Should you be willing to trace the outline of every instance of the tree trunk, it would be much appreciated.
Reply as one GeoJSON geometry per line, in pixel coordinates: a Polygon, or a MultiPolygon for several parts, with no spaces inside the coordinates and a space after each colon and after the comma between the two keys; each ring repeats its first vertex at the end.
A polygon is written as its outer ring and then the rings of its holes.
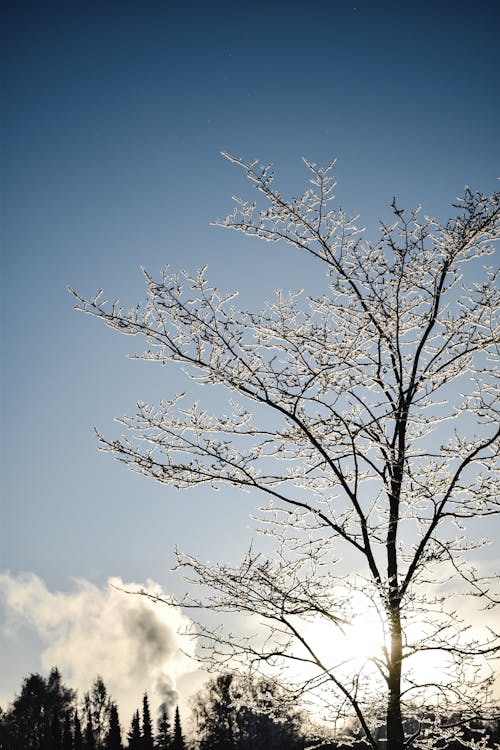
{"type": "Polygon", "coordinates": [[[388,685],[389,689],[386,720],[387,728],[387,742],[386,746],[387,750],[402,750],[404,746],[404,734],[401,711],[401,678],[402,656],[402,641],[399,602],[391,606],[390,624],[391,642],[391,648],[388,685]]]}

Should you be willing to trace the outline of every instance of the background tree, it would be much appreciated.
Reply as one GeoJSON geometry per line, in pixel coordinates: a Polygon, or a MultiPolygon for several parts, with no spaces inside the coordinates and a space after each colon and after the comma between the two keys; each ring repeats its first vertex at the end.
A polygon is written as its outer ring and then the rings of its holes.
{"type": "Polygon", "coordinates": [[[196,697],[193,704],[193,711],[196,728],[196,734],[201,748],[218,748],[225,749],[233,747],[238,732],[236,717],[237,710],[231,689],[234,677],[230,672],[214,678],[196,697]]]}
{"type": "Polygon", "coordinates": [[[172,739],[169,719],[166,711],[164,709],[158,722],[158,728],[155,745],[156,750],[168,750],[172,744],[172,739]]]}
{"type": "Polygon", "coordinates": [[[0,707],[0,747],[7,747],[8,737],[8,724],[7,715],[5,711],[0,707]]]}
{"type": "Polygon", "coordinates": [[[131,721],[131,725],[129,731],[127,735],[128,746],[128,750],[141,750],[142,744],[142,738],[140,726],[140,722],[139,711],[136,711],[133,716],[131,721]]]}
{"type": "Polygon", "coordinates": [[[51,748],[51,750],[62,750],[62,736],[61,723],[58,714],[57,710],[54,710],[52,716],[49,738],[45,746],[51,748]]]}
{"type": "Polygon", "coordinates": [[[260,314],[236,310],[233,294],[225,296],[209,285],[204,268],[196,275],[163,273],[157,281],[146,272],[147,304],[126,311],[116,303],[108,307],[99,294],[91,300],[79,299],[78,308],[97,317],[118,331],[147,338],[146,361],[180,363],[209,396],[209,385],[225,386],[233,397],[220,417],[174,396],[154,406],[139,402],[136,414],[120,421],[132,436],[112,440],[99,435],[100,446],[144,475],[179,488],[227,484],[261,494],[270,502],[263,517],[264,531],[275,536],[276,550],[267,556],[250,551],[239,567],[207,566],[190,556],[179,560],[214,591],[204,603],[220,612],[242,611],[265,621],[271,630],[266,640],[235,640],[205,629],[214,657],[280,666],[290,659],[306,690],[329,708],[334,722],[356,715],[369,745],[375,749],[380,726],[385,726],[388,750],[432,745],[432,727],[422,723],[412,737],[404,728],[403,715],[424,716],[431,708],[446,714],[459,703],[464,721],[491,711],[491,672],[485,661],[499,651],[496,635],[462,628],[449,594],[470,593],[490,608],[498,602],[488,578],[466,563],[476,545],[463,529],[500,511],[493,479],[494,458],[499,435],[494,364],[498,339],[496,273],[486,264],[498,235],[499,198],[466,191],[456,206],[456,217],[443,224],[392,204],[393,215],[373,243],[364,239],[354,221],[333,205],[332,163],[323,169],[307,162],[311,184],[301,197],[286,199],[273,187],[273,170],[231,157],[257,189],[257,201],[236,200],[235,209],[220,225],[264,240],[286,242],[325,268],[328,282],[305,300],[301,293],[278,293],[260,314]],[[348,664],[338,643],[341,631],[348,636],[357,613],[367,619],[367,607],[378,617],[380,649],[348,664]],[[444,654],[442,673],[423,677],[411,669],[423,652],[444,654]],[[455,589],[442,586],[450,577],[455,589]]]}
{"type": "Polygon", "coordinates": [[[71,717],[70,712],[67,712],[65,716],[64,721],[62,739],[62,750],[74,750],[74,740],[72,726],[71,717]]]}
{"type": "Polygon", "coordinates": [[[106,738],[109,728],[112,701],[102,677],[98,675],[94,681],[89,692],[84,695],[84,711],[91,717],[95,746],[99,750],[105,747],[106,738]]]}
{"type": "Polygon", "coordinates": [[[154,750],[154,743],[153,738],[151,718],[147,693],[145,693],[143,697],[142,727],[142,746],[144,750],[154,750]]]}
{"type": "Polygon", "coordinates": [[[106,750],[122,750],[123,747],[121,737],[121,731],[118,710],[116,703],[112,703],[110,709],[109,726],[106,741],[106,750]]]}
{"type": "Polygon", "coordinates": [[[83,750],[83,738],[81,728],[81,724],[79,716],[78,711],[75,710],[74,715],[74,729],[73,744],[74,750],[83,750]]]}
{"type": "Polygon", "coordinates": [[[75,698],[75,693],[63,684],[60,673],[57,668],[53,668],[47,679],[38,674],[31,674],[23,682],[20,693],[14,700],[10,708],[4,716],[4,739],[5,747],[17,750],[23,748],[27,750],[45,750],[50,747],[56,750],[61,747],[61,725],[67,712],[71,709],[75,698]]]}
{"type": "Polygon", "coordinates": [[[178,705],[175,710],[174,719],[173,739],[172,744],[172,750],[186,750],[185,740],[184,739],[180,717],[178,705]]]}
{"type": "Polygon", "coordinates": [[[84,750],[96,750],[96,742],[92,719],[91,712],[87,710],[86,715],[86,720],[84,734],[84,738],[83,742],[84,750]]]}
{"type": "Polygon", "coordinates": [[[194,734],[199,750],[265,750],[269,748],[276,750],[297,750],[304,747],[304,737],[301,725],[303,718],[298,711],[290,706],[284,691],[279,689],[273,681],[262,678],[245,679],[235,674],[227,672],[212,678],[206,686],[196,695],[193,701],[194,734]]]}

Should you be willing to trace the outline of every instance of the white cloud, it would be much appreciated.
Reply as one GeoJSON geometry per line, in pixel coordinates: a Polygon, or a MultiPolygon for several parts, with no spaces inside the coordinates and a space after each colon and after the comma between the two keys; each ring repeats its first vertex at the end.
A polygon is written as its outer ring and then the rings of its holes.
{"type": "Polygon", "coordinates": [[[0,573],[0,594],[3,598],[6,614],[5,632],[15,635],[17,626],[27,623],[35,630],[44,645],[41,659],[44,670],[56,665],[61,669],[65,682],[79,690],[81,696],[90,686],[96,675],[100,674],[120,707],[122,717],[127,723],[132,712],[140,705],[144,691],[148,692],[154,710],[163,700],[172,705],[178,700],[177,681],[197,669],[196,663],[181,652],[193,653],[194,641],[184,634],[191,630],[191,622],[178,608],[155,603],[143,596],[128,594],[121,590],[136,591],[142,588],[148,592],[164,594],[159,585],[149,580],[144,584],[123,581],[119,578],[110,578],[106,587],[100,588],[83,579],[76,580],[72,592],[51,592],[40,578],[33,574],[13,576],[8,573],[0,573]]]}

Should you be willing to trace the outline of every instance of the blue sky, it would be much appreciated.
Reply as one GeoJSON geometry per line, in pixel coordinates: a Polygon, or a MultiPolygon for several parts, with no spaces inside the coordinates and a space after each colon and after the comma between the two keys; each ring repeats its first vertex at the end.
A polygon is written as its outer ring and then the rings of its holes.
{"type": "MultiPolygon", "coordinates": [[[[4,4],[2,55],[2,402],[2,530],[0,566],[15,575],[27,570],[41,577],[51,589],[69,589],[75,576],[100,585],[112,574],[140,582],[150,575],[174,592],[180,584],[169,572],[174,544],[208,558],[237,557],[252,536],[249,499],[226,490],[213,500],[206,491],[180,495],[137,477],[96,451],[92,425],[106,432],[115,416],[132,410],[137,399],[157,399],[183,387],[176,371],[157,369],[125,359],[140,344],[120,337],[73,311],[67,285],[89,295],[102,286],[108,295],[132,303],[142,297],[141,263],[154,273],[166,264],[194,269],[208,262],[210,278],[224,289],[239,288],[246,305],[257,305],[277,287],[294,288],[314,279],[310,263],[209,226],[211,220],[229,211],[231,194],[248,192],[240,173],[220,157],[221,150],[276,163],[284,192],[301,190],[305,177],[301,154],[319,163],[338,157],[338,200],[372,229],[395,193],[403,205],[423,204],[425,211],[442,219],[465,184],[487,192],[496,188],[498,171],[498,31],[500,14],[497,2],[380,2],[361,0],[300,3],[288,3],[30,2],[4,4]]],[[[9,694],[27,671],[39,669],[39,643],[26,632],[21,639],[2,639],[6,662],[1,695],[9,694]]]]}

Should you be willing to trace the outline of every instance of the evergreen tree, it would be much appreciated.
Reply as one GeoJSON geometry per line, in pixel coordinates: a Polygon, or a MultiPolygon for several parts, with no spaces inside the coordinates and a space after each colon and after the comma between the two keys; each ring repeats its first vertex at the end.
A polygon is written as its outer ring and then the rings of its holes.
{"type": "Polygon", "coordinates": [[[172,746],[172,739],[170,727],[170,723],[168,717],[167,712],[164,710],[158,723],[158,732],[156,738],[156,750],[169,750],[172,746]]]}
{"type": "Polygon", "coordinates": [[[51,750],[61,750],[62,742],[61,729],[61,725],[57,710],[53,710],[52,717],[50,729],[50,739],[47,746],[51,750]]]}
{"type": "Polygon", "coordinates": [[[69,712],[67,712],[65,716],[64,721],[62,739],[62,750],[73,750],[74,746],[73,741],[73,735],[71,725],[71,721],[69,712]]]}
{"type": "Polygon", "coordinates": [[[173,750],[185,750],[186,746],[182,732],[179,710],[178,705],[175,710],[174,729],[174,733],[172,746],[173,750]]]}
{"type": "Polygon", "coordinates": [[[60,720],[65,712],[60,705],[64,703],[71,703],[75,696],[74,691],[68,688],[63,685],[60,671],[57,667],[53,667],[46,682],[47,688],[47,692],[53,702],[59,716],[60,720]]]}
{"type": "Polygon", "coordinates": [[[121,737],[121,730],[119,721],[118,710],[116,704],[112,703],[110,708],[109,727],[108,733],[106,739],[106,750],[122,750],[123,748],[121,737]]]}
{"type": "Polygon", "coordinates": [[[9,744],[8,717],[6,712],[0,707],[0,748],[8,748],[9,744]]]}
{"type": "Polygon", "coordinates": [[[75,709],[74,718],[74,725],[73,748],[75,750],[83,750],[83,740],[81,728],[81,724],[79,716],[77,711],[75,709]]]}
{"type": "Polygon", "coordinates": [[[102,677],[98,675],[93,683],[90,691],[84,695],[85,710],[91,717],[96,750],[103,750],[109,729],[109,725],[110,713],[112,701],[102,677]]]}
{"type": "Polygon", "coordinates": [[[145,693],[143,699],[143,711],[142,734],[142,746],[143,750],[154,750],[154,746],[152,730],[151,718],[147,693],[145,693]]]}
{"type": "Polygon", "coordinates": [[[92,718],[90,712],[87,712],[87,718],[84,735],[84,750],[96,750],[96,744],[94,731],[92,722],[92,718]]]}
{"type": "Polygon", "coordinates": [[[140,722],[139,711],[136,711],[133,716],[130,729],[127,735],[128,745],[128,750],[142,750],[141,746],[142,744],[142,739],[140,727],[140,722]]]}

